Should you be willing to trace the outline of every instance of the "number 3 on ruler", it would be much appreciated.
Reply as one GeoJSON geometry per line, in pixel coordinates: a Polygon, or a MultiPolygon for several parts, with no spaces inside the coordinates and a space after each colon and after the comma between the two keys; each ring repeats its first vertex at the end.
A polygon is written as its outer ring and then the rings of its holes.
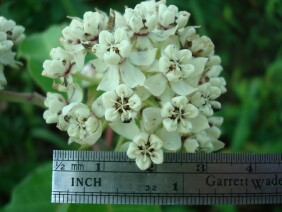
{"type": "Polygon", "coordinates": [[[154,185],[149,186],[151,185],[146,185],[145,187],[145,191],[157,191],[157,187],[158,186],[154,185]]]}
{"type": "Polygon", "coordinates": [[[196,171],[202,173],[206,171],[206,169],[205,164],[197,164],[196,169],[196,171]]]}

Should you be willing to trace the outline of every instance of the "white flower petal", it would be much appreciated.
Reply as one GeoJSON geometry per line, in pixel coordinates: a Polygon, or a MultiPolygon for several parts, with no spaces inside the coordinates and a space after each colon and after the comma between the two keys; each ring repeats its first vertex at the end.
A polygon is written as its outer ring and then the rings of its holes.
{"type": "Polygon", "coordinates": [[[192,130],[192,125],[190,121],[186,120],[182,120],[178,125],[177,130],[179,133],[190,133],[192,130]]]}
{"type": "Polygon", "coordinates": [[[195,70],[194,71],[186,80],[190,85],[195,87],[198,86],[198,82],[205,68],[205,66],[208,60],[208,58],[200,57],[196,58],[192,57],[189,61],[189,65],[190,64],[194,65],[195,70]]]}
{"type": "Polygon", "coordinates": [[[133,138],[141,132],[137,125],[133,122],[127,123],[117,122],[113,122],[115,123],[110,123],[109,126],[118,134],[126,138],[127,139],[133,140],[133,138]]]}
{"type": "Polygon", "coordinates": [[[80,103],[70,103],[70,104],[65,106],[62,110],[62,112],[63,116],[67,115],[72,108],[76,106],[82,104],[80,103]]]}
{"type": "Polygon", "coordinates": [[[132,159],[134,159],[140,156],[140,150],[138,149],[138,145],[136,143],[132,142],[126,142],[129,143],[128,146],[127,152],[127,156],[132,159]]]}
{"type": "Polygon", "coordinates": [[[205,133],[206,132],[208,136],[218,139],[220,137],[221,131],[218,127],[214,126],[211,127],[207,129],[206,129],[205,133]]]}
{"type": "Polygon", "coordinates": [[[129,58],[130,62],[134,64],[134,65],[141,66],[150,66],[155,60],[156,56],[157,48],[154,48],[146,51],[132,52],[131,51],[129,58]]]}
{"type": "Polygon", "coordinates": [[[107,108],[105,111],[105,118],[107,121],[111,121],[112,122],[117,121],[119,120],[119,116],[118,111],[114,108],[107,108]]]}
{"type": "Polygon", "coordinates": [[[145,84],[144,83],[146,79],[145,75],[136,67],[128,62],[124,62],[120,67],[120,69],[121,77],[124,83],[131,88],[133,88],[137,86],[141,86],[145,84]]]}
{"type": "Polygon", "coordinates": [[[135,111],[139,111],[141,107],[141,103],[142,104],[141,100],[137,94],[133,94],[128,100],[128,105],[131,109],[135,111]]]}
{"type": "Polygon", "coordinates": [[[104,57],[103,58],[105,62],[112,65],[116,65],[120,62],[121,58],[119,54],[115,53],[111,48],[111,50],[104,53],[104,57]]]}
{"type": "Polygon", "coordinates": [[[152,162],[156,164],[162,164],[163,162],[163,151],[162,149],[158,149],[154,151],[150,158],[151,158],[152,162]]]}
{"type": "Polygon", "coordinates": [[[109,66],[110,65],[106,63],[99,59],[95,59],[90,62],[93,64],[94,68],[97,72],[102,72],[106,71],[109,66]]]}
{"type": "Polygon", "coordinates": [[[165,78],[163,74],[159,73],[159,74],[154,75],[148,78],[147,79],[144,84],[144,86],[151,94],[155,96],[159,96],[165,91],[167,83],[167,79],[165,78]]]}
{"type": "Polygon", "coordinates": [[[207,120],[206,116],[199,114],[197,117],[190,119],[190,121],[192,124],[192,132],[197,133],[198,133],[208,128],[209,128],[208,119],[207,120]]]}
{"type": "Polygon", "coordinates": [[[129,40],[124,40],[117,45],[117,46],[119,50],[119,53],[123,58],[128,57],[129,53],[130,55],[131,50],[131,46],[129,40]]]}
{"type": "Polygon", "coordinates": [[[219,151],[217,150],[221,149],[226,145],[224,143],[218,140],[212,140],[213,151],[219,151]]]}
{"type": "Polygon", "coordinates": [[[170,132],[176,131],[177,129],[177,120],[174,120],[169,118],[165,118],[163,121],[163,124],[166,130],[170,132]]]}
{"type": "Polygon", "coordinates": [[[150,167],[151,163],[151,159],[145,155],[144,156],[140,156],[136,158],[136,163],[138,167],[142,170],[145,170],[150,167]]]}
{"type": "Polygon", "coordinates": [[[130,97],[133,93],[132,89],[128,87],[124,84],[119,85],[116,89],[116,91],[115,91],[118,96],[122,98],[130,97]]]}
{"type": "Polygon", "coordinates": [[[151,65],[147,68],[142,71],[149,72],[160,72],[159,66],[159,62],[157,59],[151,64],[153,65],[151,65]]]}
{"type": "Polygon", "coordinates": [[[190,86],[188,83],[187,84],[185,80],[178,80],[180,81],[172,82],[171,80],[170,84],[172,89],[176,94],[180,95],[187,96],[197,91],[197,88],[190,86]]]}
{"type": "Polygon", "coordinates": [[[151,41],[148,37],[149,36],[138,36],[136,39],[136,43],[135,45],[136,49],[146,50],[149,49],[153,48],[153,45],[151,41]]]}
{"type": "Polygon", "coordinates": [[[103,94],[102,95],[102,101],[105,108],[107,108],[114,107],[115,103],[115,102],[118,97],[115,91],[108,91],[103,94]]]}
{"type": "Polygon", "coordinates": [[[75,83],[68,86],[68,88],[67,95],[68,93],[68,98],[69,102],[73,103],[74,102],[78,102],[78,103],[82,101],[83,97],[83,91],[81,87],[80,88],[79,84],[75,83]]]}
{"type": "Polygon", "coordinates": [[[101,136],[102,134],[102,124],[100,120],[99,122],[99,126],[97,130],[96,129],[95,133],[92,134],[86,138],[87,139],[82,140],[83,144],[92,145],[96,143],[101,136]]]}
{"type": "Polygon", "coordinates": [[[114,35],[108,31],[104,30],[106,31],[101,31],[99,35],[99,44],[103,44],[101,45],[106,46],[109,44],[114,43],[114,35]]]}
{"type": "Polygon", "coordinates": [[[115,89],[119,84],[119,80],[120,78],[118,68],[117,66],[110,66],[106,72],[102,80],[97,88],[97,90],[110,91],[115,89]]]}
{"type": "Polygon", "coordinates": [[[168,102],[170,102],[174,95],[174,93],[170,87],[168,86],[166,86],[166,88],[162,95],[160,97],[161,102],[160,100],[161,105],[163,105],[167,103],[168,102]]]}
{"type": "Polygon", "coordinates": [[[184,143],[184,147],[186,151],[186,152],[191,153],[196,153],[194,152],[198,149],[199,145],[196,139],[186,139],[184,143]]]}
{"type": "Polygon", "coordinates": [[[134,89],[136,94],[137,94],[142,101],[144,101],[150,97],[152,95],[147,91],[148,90],[143,87],[143,86],[139,86],[134,89]]]}
{"type": "Polygon", "coordinates": [[[142,113],[142,119],[144,127],[147,132],[153,132],[158,128],[162,121],[160,109],[159,108],[147,107],[149,108],[145,108],[142,113]]]}
{"type": "Polygon", "coordinates": [[[159,138],[163,141],[163,148],[164,148],[170,151],[176,151],[180,149],[181,147],[181,138],[178,132],[169,132],[164,128],[162,128],[158,133],[159,138]]]}
{"type": "Polygon", "coordinates": [[[95,115],[96,116],[99,118],[103,117],[105,113],[105,110],[102,98],[102,96],[100,96],[92,103],[91,110],[95,115]]]}

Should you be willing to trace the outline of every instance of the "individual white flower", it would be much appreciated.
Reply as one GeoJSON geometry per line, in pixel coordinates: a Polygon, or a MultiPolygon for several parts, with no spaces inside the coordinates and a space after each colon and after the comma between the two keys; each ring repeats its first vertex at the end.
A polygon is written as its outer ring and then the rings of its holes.
{"type": "Polygon", "coordinates": [[[58,127],[61,127],[62,130],[66,130],[69,136],[69,143],[75,142],[83,145],[87,144],[88,145],[93,145],[100,137],[102,133],[102,125],[101,120],[97,119],[97,118],[90,110],[87,106],[81,103],[71,103],[63,108],[61,118],[58,123],[58,127]]]}
{"type": "Polygon", "coordinates": [[[105,119],[112,122],[120,121],[125,123],[129,123],[130,122],[135,118],[141,107],[141,100],[137,94],[134,94],[133,90],[127,86],[123,84],[121,84],[115,89],[117,90],[105,92],[102,97],[103,102],[105,109],[105,119]]]}
{"type": "Polygon", "coordinates": [[[99,34],[101,31],[106,29],[109,19],[107,15],[101,11],[93,12],[88,11],[88,12],[85,13],[83,17],[83,25],[85,40],[81,41],[85,44],[90,45],[88,44],[92,44],[96,41],[98,41],[99,34]]]}
{"type": "Polygon", "coordinates": [[[214,52],[214,45],[210,38],[206,36],[201,36],[201,37],[198,35],[193,38],[192,43],[189,49],[190,49],[193,55],[193,56],[202,57],[207,57],[211,56],[214,52]]]}
{"type": "Polygon", "coordinates": [[[161,115],[164,119],[163,120],[163,124],[166,130],[170,132],[176,131],[180,133],[188,133],[192,131],[192,128],[191,119],[196,117],[197,116],[199,112],[197,108],[193,105],[189,103],[188,104],[188,99],[184,96],[178,96],[173,98],[172,98],[171,102],[168,102],[164,104],[161,111],[161,115]]]}
{"type": "Polygon", "coordinates": [[[143,36],[147,34],[153,30],[156,26],[157,22],[156,1],[146,1],[136,5],[134,9],[128,8],[125,9],[124,17],[125,17],[126,22],[133,32],[136,34],[143,36]]]}
{"type": "Polygon", "coordinates": [[[159,164],[163,163],[163,150],[161,149],[163,145],[162,142],[159,138],[159,137],[154,134],[150,134],[142,132],[138,135],[134,137],[133,142],[130,143],[127,152],[128,157],[132,159],[136,159],[136,163],[138,167],[142,170],[145,170],[151,166],[151,162],[156,163],[154,164],[159,164]]]}
{"type": "Polygon", "coordinates": [[[91,48],[98,40],[99,34],[102,30],[106,29],[108,22],[109,19],[107,15],[101,11],[93,12],[88,11],[84,14],[83,19],[81,19],[74,17],[70,17],[72,20],[69,26],[65,27],[62,32],[63,36],[60,40],[65,48],[73,52],[77,52],[81,51],[85,48],[91,48]]]}
{"type": "Polygon", "coordinates": [[[169,81],[177,82],[178,81],[185,78],[189,77],[194,70],[194,66],[189,63],[189,61],[192,57],[192,53],[188,50],[187,49],[179,50],[173,45],[169,45],[164,51],[159,61],[159,65],[160,71],[164,73],[169,81]]]}
{"type": "Polygon", "coordinates": [[[83,62],[74,57],[73,54],[72,54],[65,50],[59,47],[55,48],[53,48],[50,53],[52,60],[45,60],[43,64],[43,69],[42,75],[54,79],[76,73],[79,71],[83,62]]]}
{"type": "Polygon", "coordinates": [[[187,82],[187,79],[195,72],[195,68],[192,62],[192,55],[190,51],[186,49],[178,50],[175,45],[170,45],[168,46],[167,46],[162,55],[159,61],[159,68],[161,72],[165,75],[170,85],[172,90],[179,95],[188,95],[196,90],[195,89],[195,88],[190,86],[187,82]]]}
{"type": "Polygon", "coordinates": [[[72,18],[72,20],[69,26],[67,26],[62,30],[62,34],[63,36],[60,40],[60,41],[67,51],[68,50],[69,50],[73,52],[78,52],[83,50],[84,48],[81,41],[83,38],[84,37],[83,24],[82,20],[78,18],[72,18]]]}
{"type": "Polygon", "coordinates": [[[121,28],[119,28],[113,34],[107,31],[102,31],[99,36],[99,43],[93,46],[93,50],[97,57],[103,61],[107,63],[112,65],[116,65],[122,62],[129,54],[131,50],[131,45],[128,37],[125,30],[121,28]]]}
{"type": "Polygon", "coordinates": [[[209,83],[204,83],[198,87],[198,91],[194,94],[191,97],[191,103],[197,107],[201,113],[202,113],[206,116],[212,116],[214,111],[212,110],[215,109],[219,109],[221,108],[221,104],[217,101],[215,99],[219,97],[221,94],[221,90],[217,87],[213,86],[209,83]]]}
{"type": "Polygon", "coordinates": [[[17,44],[25,38],[24,32],[25,28],[19,25],[15,25],[17,24],[12,20],[8,20],[2,16],[0,16],[0,32],[2,32],[6,33],[7,37],[7,39],[12,41],[15,44],[17,44]]]}
{"type": "Polygon", "coordinates": [[[65,99],[61,94],[48,92],[47,95],[46,99],[44,100],[44,104],[47,108],[48,109],[44,111],[43,116],[43,118],[47,121],[45,122],[49,124],[52,123],[57,123],[59,119],[59,117],[62,113],[63,106],[64,107],[65,107],[67,103],[65,99]]]}
{"type": "Polygon", "coordinates": [[[68,90],[68,86],[73,83],[73,79],[72,75],[78,73],[82,69],[84,62],[84,56],[80,54],[73,54],[59,47],[55,48],[53,48],[50,53],[52,60],[45,60],[43,64],[43,68],[42,75],[46,77],[54,79],[54,81],[53,88],[57,89],[60,91],[66,92],[68,90]]]}
{"type": "Polygon", "coordinates": [[[164,30],[167,30],[171,28],[175,28],[172,32],[176,33],[175,32],[175,30],[178,29],[185,27],[187,23],[190,16],[190,15],[188,12],[184,11],[179,12],[177,7],[174,5],[170,5],[168,6],[164,4],[159,4],[158,9],[158,19],[159,27],[164,30]]]}
{"type": "Polygon", "coordinates": [[[132,42],[133,42],[136,49],[145,50],[147,50],[153,48],[153,43],[160,40],[165,40],[165,37],[159,34],[154,32],[157,26],[158,20],[157,8],[158,4],[154,1],[146,1],[136,5],[135,9],[127,8],[126,9],[124,15],[124,17],[128,27],[131,32],[132,42]]]}
{"type": "Polygon", "coordinates": [[[179,40],[181,44],[181,47],[185,49],[190,49],[192,45],[192,43],[196,36],[197,36],[195,27],[191,26],[188,26],[188,27],[181,29],[178,31],[179,36],[179,40]]]}

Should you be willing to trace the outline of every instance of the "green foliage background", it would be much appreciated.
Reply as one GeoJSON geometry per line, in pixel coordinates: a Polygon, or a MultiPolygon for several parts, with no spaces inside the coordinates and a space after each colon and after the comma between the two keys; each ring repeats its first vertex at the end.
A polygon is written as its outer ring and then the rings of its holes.
{"type": "MultiPolygon", "coordinates": [[[[209,36],[215,44],[216,54],[221,55],[228,92],[221,97],[222,109],[219,113],[225,118],[222,139],[226,144],[226,148],[221,152],[282,153],[282,46],[282,0],[246,0],[242,1],[228,0],[168,0],[168,4],[175,4],[182,10],[188,10],[191,14],[189,25],[200,25],[200,34],[209,36]]],[[[279,206],[215,206],[185,207],[175,206],[167,207],[95,205],[91,206],[50,204],[51,168],[50,164],[53,149],[70,149],[75,147],[66,145],[67,137],[53,126],[46,125],[42,117],[43,110],[29,105],[0,102],[0,207],[5,211],[85,211],[89,210],[110,211],[138,210],[143,211],[196,211],[200,210],[221,211],[258,211],[263,210],[280,211],[279,206]]],[[[25,65],[19,70],[5,70],[8,83],[7,90],[27,92],[36,91],[43,94],[45,89],[50,89],[50,81],[37,77],[41,74],[43,60],[48,58],[50,49],[57,46],[58,40],[62,26],[68,23],[66,16],[82,16],[84,12],[96,8],[109,12],[109,7],[124,12],[123,4],[132,7],[140,1],[132,0],[105,0],[101,1],[81,0],[60,0],[56,1],[46,0],[0,0],[0,15],[13,19],[19,24],[25,26],[27,38],[19,48],[20,59],[25,65]],[[52,27],[43,37],[40,33],[52,27]]]]}

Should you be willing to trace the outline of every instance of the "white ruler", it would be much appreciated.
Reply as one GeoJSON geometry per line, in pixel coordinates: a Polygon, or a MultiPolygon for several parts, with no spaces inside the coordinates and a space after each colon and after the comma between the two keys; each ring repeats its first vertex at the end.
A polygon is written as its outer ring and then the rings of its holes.
{"type": "Polygon", "coordinates": [[[110,204],[146,204],[169,205],[201,205],[224,204],[277,204],[282,203],[282,154],[247,154],[243,153],[235,154],[220,154],[216,153],[208,154],[196,154],[166,153],[164,159],[164,163],[160,165],[154,165],[145,171],[141,171],[136,165],[134,160],[127,159],[126,153],[112,152],[76,151],[60,150],[54,150],[53,155],[53,164],[52,187],[51,202],[56,203],[110,204]]]}

